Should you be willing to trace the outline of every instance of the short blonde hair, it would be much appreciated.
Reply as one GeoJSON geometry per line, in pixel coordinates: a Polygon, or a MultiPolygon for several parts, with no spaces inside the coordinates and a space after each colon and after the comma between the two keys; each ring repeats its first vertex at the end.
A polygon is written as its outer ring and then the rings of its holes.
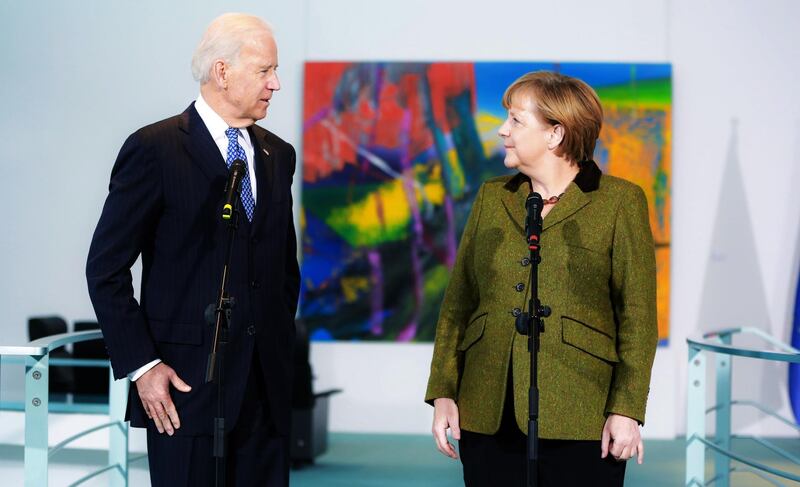
{"type": "Polygon", "coordinates": [[[524,75],[512,83],[505,91],[502,102],[506,110],[511,106],[513,98],[520,94],[529,96],[534,104],[534,114],[540,121],[553,125],[561,125],[564,130],[564,138],[559,146],[557,154],[566,158],[572,163],[576,163],[592,159],[595,146],[602,126],[603,112],[598,96],[592,88],[582,80],[549,71],[536,71],[524,75]]]}

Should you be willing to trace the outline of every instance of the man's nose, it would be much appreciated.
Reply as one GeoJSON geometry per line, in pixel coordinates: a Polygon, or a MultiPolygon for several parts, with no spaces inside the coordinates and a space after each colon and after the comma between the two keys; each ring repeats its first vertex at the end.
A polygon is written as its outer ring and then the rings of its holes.
{"type": "Polygon", "coordinates": [[[276,91],[280,90],[281,86],[279,78],[276,72],[271,79],[270,79],[268,84],[268,88],[274,91],[276,91]]]}

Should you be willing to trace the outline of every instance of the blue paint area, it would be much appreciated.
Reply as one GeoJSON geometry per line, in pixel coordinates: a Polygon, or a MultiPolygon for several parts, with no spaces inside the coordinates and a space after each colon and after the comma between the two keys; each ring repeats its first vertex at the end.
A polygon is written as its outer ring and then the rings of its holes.
{"type": "Polygon", "coordinates": [[[477,104],[481,110],[486,111],[502,118],[506,116],[505,111],[502,106],[502,97],[507,87],[515,80],[524,74],[532,71],[553,69],[553,63],[526,63],[522,62],[512,63],[494,63],[487,62],[474,64],[477,99],[477,104]]]}
{"type": "Polygon", "coordinates": [[[598,139],[595,149],[594,156],[596,162],[603,173],[607,173],[607,169],[609,160],[609,152],[608,148],[604,145],[602,140],[598,139]]]}
{"type": "Polygon", "coordinates": [[[339,275],[343,266],[350,257],[352,250],[348,244],[342,239],[327,225],[321,220],[309,212],[306,213],[305,239],[315,242],[314,251],[304,247],[304,251],[301,275],[304,283],[312,283],[316,288],[332,276],[339,275]]]}
{"type": "MultiPolygon", "coordinates": [[[[793,363],[789,365],[789,394],[793,412],[797,423],[800,424],[800,364],[793,363]]],[[[791,340],[791,345],[795,348],[800,348],[800,270],[798,273],[798,284],[796,290],[793,325],[791,340]]]]}
{"type": "Polygon", "coordinates": [[[634,81],[640,81],[665,78],[671,78],[671,64],[638,64],[616,63],[561,63],[558,70],[563,74],[579,78],[595,88],[624,84],[634,81]]]}
{"type": "Polygon", "coordinates": [[[480,109],[501,117],[505,119],[505,112],[502,106],[502,96],[508,86],[515,80],[528,72],[540,70],[549,70],[559,72],[566,75],[580,78],[594,88],[624,84],[634,81],[640,81],[656,79],[671,78],[671,64],[647,63],[634,64],[622,63],[568,63],[538,62],[534,63],[518,62],[499,63],[491,62],[481,62],[474,65],[477,91],[477,103],[480,109]]]}
{"type": "Polygon", "coordinates": [[[310,338],[313,341],[333,341],[334,339],[333,335],[329,330],[322,328],[318,328],[311,333],[310,338]]]}

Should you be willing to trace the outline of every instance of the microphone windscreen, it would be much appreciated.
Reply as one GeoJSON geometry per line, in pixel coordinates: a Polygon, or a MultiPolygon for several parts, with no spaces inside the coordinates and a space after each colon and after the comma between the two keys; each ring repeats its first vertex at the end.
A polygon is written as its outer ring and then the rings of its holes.
{"type": "Polygon", "coordinates": [[[232,162],[230,170],[232,172],[240,172],[244,170],[245,168],[245,163],[241,159],[237,159],[232,162]]]}

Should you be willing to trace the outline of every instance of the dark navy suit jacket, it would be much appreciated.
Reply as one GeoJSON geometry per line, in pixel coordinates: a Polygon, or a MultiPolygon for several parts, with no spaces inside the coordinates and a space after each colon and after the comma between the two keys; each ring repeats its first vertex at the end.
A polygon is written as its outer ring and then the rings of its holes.
{"type": "MultiPolygon", "coordinates": [[[[188,394],[170,390],[182,422],[177,435],[210,435],[216,410],[216,386],[205,383],[204,374],[214,330],[204,320],[204,309],[218,297],[228,227],[220,217],[228,171],[219,150],[192,104],[181,114],[139,129],[126,140],[112,170],[109,193],[92,241],[87,264],[88,291],[102,329],[115,377],[121,378],[158,357],[193,388],[188,394]],[[142,276],[140,303],[134,299],[130,268],[141,254],[142,276]]],[[[233,246],[228,291],[236,300],[225,359],[226,429],[230,430],[237,420],[255,348],[257,348],[272,415],[277,430],[285,435],[289,430],[294,322],[299,289],[299,275],[292,211],[291,185],[295,167],[294,147],[255,124],[248,129],[254,148],[257,189],[257,200],[252,224],[242,210],[233,246]]],[[[128,418],[134,427],[155,426],[146,416],[133,383],[128,403],[128,418]]]]}

